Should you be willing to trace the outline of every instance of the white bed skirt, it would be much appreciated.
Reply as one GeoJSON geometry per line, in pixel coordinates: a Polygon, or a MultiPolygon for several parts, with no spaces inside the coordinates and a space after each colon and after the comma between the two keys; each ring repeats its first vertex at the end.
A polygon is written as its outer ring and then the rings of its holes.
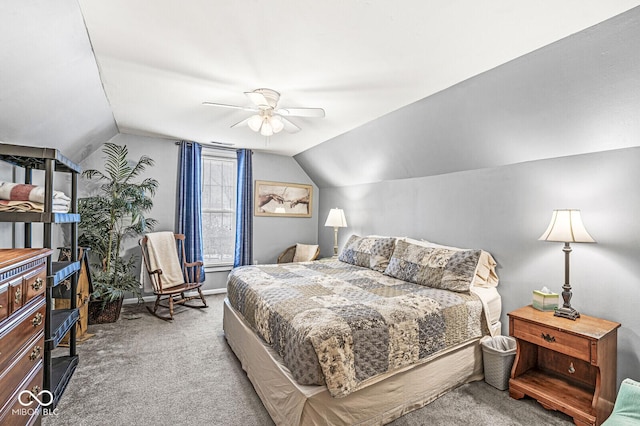
{"type": "Polygon", "coordinates": [[[452,349],[428,362],[420,364],[401,372],[386,376],[377,381],[342,398],[332,398],[325,386],[307,386],[298,384],[292,377],[287,367],[278,361],[279,357],[271,348],[263,344],[261,339],[248,327],[241,316],[229,304],[225,298],[223,328],[228,343],[240,361],[261,400],[275,423],[279,425],[383,425],[407,413],[422,407],[448,391],[462,384],[483,379],[482,351],[478,339],[452,349]]]}

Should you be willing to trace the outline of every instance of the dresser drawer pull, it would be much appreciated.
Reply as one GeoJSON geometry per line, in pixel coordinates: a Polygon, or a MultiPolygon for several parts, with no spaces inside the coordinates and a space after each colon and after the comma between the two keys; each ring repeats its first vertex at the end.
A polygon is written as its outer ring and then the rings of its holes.
{"type": "Polygon", "coordinates": [[[39,358],[41,357],[41,347],[36,345],[29,356],[30,361],[34,361],[39,358]]]}
{"type": "Polygon", "coordinates": [[[573,374],[574,374],[576,370],[575,369],[573,363],[571,362],[569,367],[568,369],[568,373],[573,374]]]}
{"type": "Polygon", "coordinates": [[[40,386],[36,385],[31,390],[28,400],[31,402],[31,401],[35,401],[37,397],[41,390],[40,386]]]}
{"type": "Polygon", "coordinates": [[[37,327],[42,324],[43,320],[43,316],[39,311],[34,317],[32,320],[32,323],[34,327],[37,327]]]}
{"type": "Polygon", "coordinates": [[[549,334],[542,333],[541,336],[544,340],[551,343],[556,341],[554,336],[552,336],[549,334]]]}
{"type": "Polygon", "coordinates": [[[16,305],[22,304],[21,303],[22,297],[22,293],[21,288],[18,287],[16,290],[14,300],[16,305]]]}
{"type": "Polygon", "coordinates": [[[35,291],[39,291],[43,286],[43,279],[39,277],[31,284],[32,289],[35,291]]]}

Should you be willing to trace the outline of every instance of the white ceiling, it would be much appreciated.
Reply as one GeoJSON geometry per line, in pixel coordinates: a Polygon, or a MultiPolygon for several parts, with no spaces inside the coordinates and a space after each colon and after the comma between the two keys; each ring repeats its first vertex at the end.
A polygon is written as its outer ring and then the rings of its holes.
{"type": "Polygon", "coordinates": [[[287,155],[294,155],[388,113],[462,81],[639,5],[640,1],[562,0],[495,0],[482,2],[475,0],[350,0],[233,0],[79,0],[105,92],[120,132],[205,142],[214,141],[287,155]],[[325,108],[326,118],[291,118],[303,130],[295,134],[278,133],[269,141],[245,127],[231,129],[231,125],[247,117],[250,112],[203,106],[203,101],[231,104],[250,105],[243,92],[262,87],[272,88],[282,93],[280,106],[325,108]]]}

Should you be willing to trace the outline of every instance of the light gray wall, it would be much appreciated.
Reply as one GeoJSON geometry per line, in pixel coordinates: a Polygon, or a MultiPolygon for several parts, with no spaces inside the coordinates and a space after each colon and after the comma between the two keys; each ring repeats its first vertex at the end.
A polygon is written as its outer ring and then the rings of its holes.
{"type": "MultiPolygon", "coordinates": [[[[148,169],[142,177],[152,177],[159,181],[159,187],[154,200],[154,208],[148,215],[158,220],[156,231],[175,231],[176,197],[178,174],[178,162],[179,148],[174,141],[157,138],[120,134],[109,141],[118,144],[127,146],[130,160],[136,160],[142,155],[147,155],[154,159],[155,166],[148,169]]],[[[286,247],[297,242],[315,243],[317,239],[317,202],[313,202],[313,218],[288,218],[254,217],[254,258],[259,263],[270,263],[275,262],[277,255],[286,247]]],[[[312,182],[293,158],[257,152],[253,154],[253,179],[310,184],[312,182]]],[[[227,270],[218,272],[207,272],[203,290],[226,289],[227,270]]],[[[101,147],[81,163],[83,169],[95,168],[102,171],[103,157],[101,147]]],[[[131,240],[126,245],[127,252],[138,255],[137,241],[131,240]]],[[[81,196],[86,194],[86,182],[81,181],[81,196]]],[[[314,186],[314,196],[319,192],[314,186]]]]}
{"type": "MultiPolygon", "coordinates": [[[[341,246],[351,233],[409,236],[462,247],[487,249],[499,262],[500,289],[503,299],[503,333],[508,333],[507,312],[531,302],[531,291],[545,285],[559,292],[564,278],[562,244],[536,241],[548,224],[553,208],[581,208],[586,226],[598,244],[573,244],[572,262],[573,304],[584,313],[620,322],[618,345],[618,383],[625,377],[640,379],[640,317],[636,315],[640,285],[640,193],[638,189],[640,157],[640,7],[629,12],[466,81],[294,157],[321,188],[319,217],[324,217],[332,206],[344,208],[349,228],[340,230],[341,246]]],[[[330,254],[332,231],[319,228],[319,239],[324,255],[330,254]]]]}
{"type": "MultiPolygon", "coordinates": [[[[333,188],[323,188],[320,196],[321,216],[331,206],[337,205],[345,210],[349,227],[340,231],[340,247],[351,233],[407,236],[465,248],[482,248],[492,253],[498,263],[499,289],[503,299],[503,333],[508,333],[507,312],[531,302],[532,290],[546,286],[559,293],[564,280],[564,256],[561,244],[537,241],[549,223],[552,210],[558,208],[581,208],[585,225],[598,244],[574,244],[571,256],[571,282],[575,293],[571,303],[583,313],[623,323],[619,333],[618,378],[637,377],[640,370],[640,318],[636,313],[640,288],[640,227],[637,220],[640,209],[640,191],[636,190],[640,177],[640,147],[620,150],[435,176],[333,188]]],[[[320,230],[319,239],[324,255],[329,255],[333,237],[332,232],[320,230]]]]}
{"type": "Polygon", "coordinates": [[[254,217],[254,260],[260,263],[275,263],[278,255],[286,248],[297,243],[316,244],[318,236],[318,188],[293,158],[279,155],[255,152],[253,156],[253,180],[258,180],[305,184],[312,184],[313,188],[312,207],[312,218],[284,217],[254,217]]]}

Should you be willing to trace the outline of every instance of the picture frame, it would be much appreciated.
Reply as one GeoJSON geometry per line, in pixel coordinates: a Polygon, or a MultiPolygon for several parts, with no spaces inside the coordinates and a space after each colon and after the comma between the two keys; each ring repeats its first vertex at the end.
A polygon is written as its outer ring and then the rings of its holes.
{"type": "Polygon", "coordinates": [[[313,187],[309,184],[304,184],[266,181],[256,180],[254,194],[254,216],[283,217],[293,217],[308,218],[312,216],[313,187]]]}

